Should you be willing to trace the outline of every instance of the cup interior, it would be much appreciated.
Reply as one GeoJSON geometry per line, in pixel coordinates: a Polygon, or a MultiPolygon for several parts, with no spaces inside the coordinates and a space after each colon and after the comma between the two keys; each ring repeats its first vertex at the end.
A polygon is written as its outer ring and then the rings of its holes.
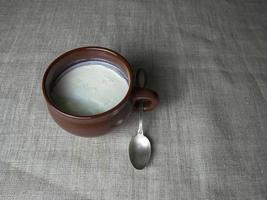
{"type": "MultiPolygon", "coordinates": [[[[132,72],[129,64],[123,57],[116,53],[110,50],[102,48],[96,47],[85,47],[70,51],[62,55],[55,60],[48,68],[44,76],[43,81],[43,91],[46,98],[49,103],[57,109],[62,112],[66,114],[74,116],[83,117],[102,114],[111,110],[118,105],[123,102],[129,93],[131,89],[132,85],[132,72]],[[82,108],[83,112],[74,112],[71,110],[65,109],[66,107],[62,106],[55,98],[55,89],[54,89],[59,82],[59,80],[63,80],[71,71],[78,67],[83,67],[82,65],[88,63],[103,63],[103,66],[112,71],[122,78],[127,84],[127,90],[125,85],[123,89],[124,91],[123,97],[116,102],[116,98],[112,105],[111,100],[106,97],[106,101],[101,103],[103,106],[100,105],[98,111],[86,112],[86,106],[82,108]]],[[[111,88],[105,92],[102,92],[102,95],[112,91],[112,88],[111,88]]],[[[76,107],[79,106],[76,101],[76,107]]],[[[77,94],[73,99],[77,98],[77,94]]],[[[95,79],[99,82],[101,80],[95,79]]],[[[98,99],[100,99],[101,93],[98,99]]],[[[118,94],[122,95],[121,93],[118,94]]],[[[77,93],[77,91],[74,92],[77,93]]],[[[110,98],[113,99],[113,97],[110,98]]]]}

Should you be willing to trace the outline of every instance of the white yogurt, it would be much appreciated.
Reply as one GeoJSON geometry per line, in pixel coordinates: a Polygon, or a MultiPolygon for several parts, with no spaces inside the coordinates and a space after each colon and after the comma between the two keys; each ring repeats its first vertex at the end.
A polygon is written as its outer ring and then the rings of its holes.
{"type": "Polygon", "coordinates": [[[129,88],[127,80],[116,71],[116,67],[108,63],[100,61],[88,61],[86,62],[80,63],[74,66],[70,70],[66,72],[57,79],[54,87],[51,94],[53,100],[60,109],[68,113],[80,116],[85,116],[98,114],[109,110],[118,104],[125,96],[129,88]]]}

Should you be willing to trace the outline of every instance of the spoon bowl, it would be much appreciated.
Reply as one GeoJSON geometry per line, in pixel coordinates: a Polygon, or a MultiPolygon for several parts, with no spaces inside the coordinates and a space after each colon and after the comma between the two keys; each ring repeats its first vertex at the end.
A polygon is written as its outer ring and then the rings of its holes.
{"type": "Polygon", "coordinates": [[[129,154],[132,165],[137,169],[143,169],[148,163],[150,158],[151,152],[151,146],[150,142],[147,137],[142,134],[136,134],[131,140],[129,147],[129,154]]]}

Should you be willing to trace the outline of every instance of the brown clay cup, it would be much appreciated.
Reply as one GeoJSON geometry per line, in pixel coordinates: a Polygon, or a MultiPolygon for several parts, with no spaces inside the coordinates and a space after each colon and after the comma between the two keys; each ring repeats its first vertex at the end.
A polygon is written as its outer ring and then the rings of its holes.
{"type": "Polygon", "coordinates": [[[126,59],[119,54],[111,50],[100,47],[83,47],[69,51],[60,56],[51,63],[43,76],[42,85],[43,94],[47,104],[48,110],[52,117],[58,125],[70,133],[80,136],[86,137],[97,136],[106,133],[116,126],[121,124],[134,109],[139,100],[144,102],[144,111],[149,111],[154,109],[158,103],[158,95],[152,90],[145,88],[139,88],[134,86],[135,83],[133,71],[126,59]],[[105,112],[99,114],[88,116],[76,116],[59,109],[53,101],[51,97],[51,90],[57,77],[67,69],[75,64],[90,60],[100,60],[108,62],[117,66],[127,76],[129,88],[127,93],[123,99],[113,108],[105,112]]]}

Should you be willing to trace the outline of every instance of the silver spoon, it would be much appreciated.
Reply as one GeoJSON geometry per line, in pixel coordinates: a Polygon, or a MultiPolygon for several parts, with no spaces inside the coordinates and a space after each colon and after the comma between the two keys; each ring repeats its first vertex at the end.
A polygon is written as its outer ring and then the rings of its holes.
{"type": "MultiPolygon", "coordinates": [[[[139,127],[136,135],[132,137],[132,138],[129,145],[129,154],[132,165],[137,169],[143,169],[148,163],[150,159],[151,153],[151,145],[149,139],[144,135],[143,126],[143,102],[140,102],[139,107],[139,127]]],[[[140,77],[141,69],[137,74],[137,81],[139,81],[139,86],[140,84],[140,77]]],[[[143,71],[144,78],[144,82],[142,87],[144,87],[145,81],[146,83],[145,76],[145,72],[143,71]]]]}

